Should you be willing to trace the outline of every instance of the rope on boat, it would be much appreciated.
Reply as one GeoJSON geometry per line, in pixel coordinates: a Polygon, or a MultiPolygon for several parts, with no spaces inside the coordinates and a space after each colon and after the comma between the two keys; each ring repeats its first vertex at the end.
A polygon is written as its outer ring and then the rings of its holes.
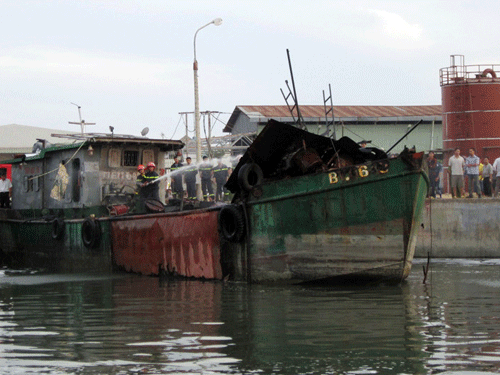
{"type": "MultiPolygon", "coordinates": [[[[48,171],[39,175],[28,177],[27,180],[33,180],[33,179],[41,177],[57,171],[59,170],[59,165],[58,167],[50,171],[48,171]]],[[[76,155],[86,142],[83,142],[78,148],[75,152],[65,163],[60,163],[64,166],[66,166],[76,155]]]]}

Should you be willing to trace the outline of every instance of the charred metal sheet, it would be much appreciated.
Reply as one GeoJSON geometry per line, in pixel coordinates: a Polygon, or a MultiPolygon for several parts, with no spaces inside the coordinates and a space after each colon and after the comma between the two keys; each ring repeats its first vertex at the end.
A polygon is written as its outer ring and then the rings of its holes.
{"type": "Polygon", "coordinates": [[[304,174],[300,167],[295,171],[289,160],[297,159],[297,153],[303,152],[318,155],[315,164],[321,164],[320,154],[326,167],[334,157],[346,157],[355,164],[359,164],[371,160],[387,159],[386,153],[374,148],[360,149],[359,145],[348,137],[343,137],[336,141],[324,136],[313,134],[290,125],[273,120],[270,120],[267,125],[257,137],[238,163],[225,186],[234,193],[239,191],[238,177],[239,171],[243,165],[250,162],[258,164],[262,170],[264,178],[283,178],[283,174],[290,176],[296,174],[304,174]]]}
{"type": "Polygon", "coordinates": [[[181,276],[211,279],[222,279],[222,272],[220,258],[220,243],[218,231],[218,210],[196,212],[195,211],[172,214],[144,215],[129,218],[121,218],[112,222],[111,229],[113,258],[116,265],[130,271],[148,275],[156,275],[163,271],[181,276]]]}

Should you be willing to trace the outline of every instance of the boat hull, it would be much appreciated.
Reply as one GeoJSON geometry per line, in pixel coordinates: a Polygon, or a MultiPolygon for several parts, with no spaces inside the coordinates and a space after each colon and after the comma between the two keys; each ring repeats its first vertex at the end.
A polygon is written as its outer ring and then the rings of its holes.
{"type": "Polygon", "coordinates": [[[53,272],[110,272],[112,269],[109,232],[109,222],[100,220],[98,230],[99,241],[93,244],[92,248],[87,248],[82,241],[82,231],[84,219],[65,220],[59,235],[55,236],[53,220],[35,219],[30,220],[11,218],[16,212],[12,210],[3,210],[0,216],[0,236],[2,240],[0,247],[3,263],[13,267],[24,267],[41,269],[53,272]]]}
{"type": "Polygon", "coordinates": [[[218,228],[218,209],[208,209],[166,214],[154,214],[125,217],[114,219],[111,224],[113,261],[115,265],[127,271],[148,275],[156,275],[164,273],[180,276],[210,279],[222,279],[222,274],[218,228]]]}
{"type": "Polygon", "coordinates": [[[54,238],[54,219],[38,219],[34,220],[16,219],[6,215],[15,216],[16,210],[4,210],[4,217],[0,218],[1,253],[3,257],[2,262],[11,266],[29,267],[57,272],[109,272],[116,268],[145,275],[169,274],[178,276],[209,279],[222,279],[223,275],[221,262],[220,241],[218,230],[218,216],[219,208],[213,208],[169,213],[165,213],[103,217],[97,219],[99,233],[92,232],[91,235],[98,235],[99,241],[86,246],[82,237],[85,219],[62,220],[64,228],[59,238],[54,238]]]}
{"type": "Polygon", "coordinates": [[[409,168],[402,160],[396,159],[389,162],[389,168],[381,171],[369,165],[360,170],[358,166],[345,171],[329,172],[303,176],[263,184],[247,202],[249,233],[247,240],[252,281],[305,281],[324,280],[333,278],[372,279],[400,282],[409,275],[416,243],[416,237],[422,210],[428,188],[428,181],[424,172],[409,168]],[[363,177],[359,176],[358,171],[363,171],[363,177]]]}

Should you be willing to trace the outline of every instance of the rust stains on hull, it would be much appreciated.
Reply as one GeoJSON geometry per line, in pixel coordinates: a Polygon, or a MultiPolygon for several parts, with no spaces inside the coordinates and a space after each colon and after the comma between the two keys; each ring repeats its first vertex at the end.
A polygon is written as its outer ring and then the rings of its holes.
{"type": "Polygon", "coordinates": [[[220,260],[220,242],[217,226],[218,210],[206,210],[169,214],[145,215],[116,219],[111,223],[113,260],[116,265],[128,271],[140,273],[146,275],[156,275],[163,271],[181,276],[211,279],[222,279],[222,272],[220,260]]]}

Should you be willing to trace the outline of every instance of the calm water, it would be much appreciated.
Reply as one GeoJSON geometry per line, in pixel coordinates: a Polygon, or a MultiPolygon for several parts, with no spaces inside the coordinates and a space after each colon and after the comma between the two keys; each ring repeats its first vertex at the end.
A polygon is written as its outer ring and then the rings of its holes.
{"type": "Polygon", "coordinates": [[[500,261],[449,261],[433,262],[428,282],[423,284],[422,263],[416,262],[409,280],[401,286],[339,287],[269,286],[197,281],[161,281],[156,278],[127,275],[96,276],[88,275],[44,275],[38,272],[19,274],[5,270],[0,273],[0,374],[48,373],[53,374],[439,374],[496,373],[500,371],[500,261]]]}

